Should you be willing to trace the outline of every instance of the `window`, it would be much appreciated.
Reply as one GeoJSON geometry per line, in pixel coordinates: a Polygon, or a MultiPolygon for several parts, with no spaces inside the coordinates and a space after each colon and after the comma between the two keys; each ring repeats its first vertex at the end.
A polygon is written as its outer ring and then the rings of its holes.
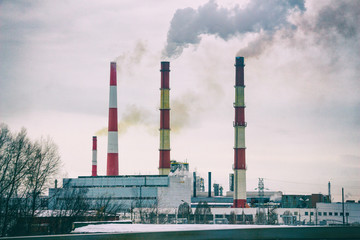
{"type": "Polygon", "coordinates": [[[306,216],[308,216],[308,212],[306,210],[305,215],[306,216]]]}
{"type": "Polygon", "coordinates": [[[343,213],[341,211],[340,216],[343,216],[343,213]]]}
{"type": "Polygon", "coordinates": [[[329,212],[329,216],[332,216],[333,215],[332,212],[329,212]]]}
{"type": "Polygon", "coordinates": [[[322,213],[320,212],[317,213],[319,214],[317,215],[322,216],[322,213]]]}
{"type": "Polygon", "coordinates": [[[310,215],[313,216],[314,214],[314,212],[310,212],[310,215]]]}
{"type": "Polygon", "coordinates": [[[338,216],[338,212],[334,212],[334,215],[337,216],[338,216]]]}
{"type": "Polygon", "coordinates": [[[327,216],[327,212],[324,212],[323,215],[326,216],[327,216]]]}
{"type": "Polygon", "coordinates": [[[349,213],[347,211],[346,216],[349,216],[349,213]]]}
{"type": "Polygon", "coordinates": [[[296,215],[297,217],[298,213],[297,210],[296,212],[295,210],[294,215],[296,215]]]}

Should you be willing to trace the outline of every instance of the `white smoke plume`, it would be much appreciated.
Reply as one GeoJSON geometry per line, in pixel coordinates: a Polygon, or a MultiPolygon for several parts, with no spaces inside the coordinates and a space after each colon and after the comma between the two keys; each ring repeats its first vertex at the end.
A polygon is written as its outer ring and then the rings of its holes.
{"type": "Polygon", "coordinates": [[[132,51],[127,51],[120,55],[115,58],[115,62],[117,63],[117,73],[120,74],[126,74],[130,75],[133,73],[133,69],[137,64],[141,63],[142,60],[144,56],[147,52],[148,50],[146,45],[147,44],[140,40],[138,40],[135,45],[132,51]]]}
{"type": "MultiPolygon", "coordinates": [[[[198,45],[201,41],[201,34],[214,35],[223,39],[227,40],[233,37],[249,33],[257,33],[261,31],[265,32],[266,38],[257,41],[257,45],[264,40],[271,39],[272,34],[277,30],[281,28],[295,28],[288,20],[288,16],[295,11],[305,12],[304,0],[298,0],[289,1],[281,0],[273,0],[269,1],[257,0],[250,1],[244,9],[237,6],[231,9],[221,7],[213,0],[210,1],[197,9],[190,8],[178,9],[173,17],[167,37],[167,44],[163,52],[164,57],[171,58],[177,58],[182,54],[183,50],[191,45],[198,45]]],[[[246,53],[252,53],[250,49],[246,53]]]]}

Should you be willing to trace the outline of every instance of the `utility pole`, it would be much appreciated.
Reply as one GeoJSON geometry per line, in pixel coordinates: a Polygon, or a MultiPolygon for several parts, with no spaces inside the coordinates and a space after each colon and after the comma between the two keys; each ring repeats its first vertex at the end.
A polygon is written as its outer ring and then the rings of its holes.
{"type": "Polygon", "coordinates": [[[343,220],[343,225],[345,225],[345,218],[344,203],[344,188],[342,188],[342,206],[343,220]]]}
{"type": "Polygon", "coordinates": [[[259,223],[264,224],[266,219],[265,215],[264,202],[264,180],[263,178],[259,178],[258,186],[259,204],[259,212],[258,216],[261,222],[259,223]]]}

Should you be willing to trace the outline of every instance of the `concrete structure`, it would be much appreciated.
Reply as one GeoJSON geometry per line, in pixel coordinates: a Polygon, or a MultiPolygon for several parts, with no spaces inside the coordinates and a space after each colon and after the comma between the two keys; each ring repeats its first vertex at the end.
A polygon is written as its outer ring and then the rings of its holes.
{"type": "Polygon", "coordinates": [[[116,62],[111,62],[110,67],[110,87],[109,102],[108,137],[107,160],[107,176],[116,176],[119,174],[118,165],[118,127],[117,114],[118,116],[117,107],[117,85],[116,66],[116,62]]]}
{"type": "MultiPolygon", "coordinates": [[[[233,196],[234,192],[227,191],[226,196],[220,196],[208,197],[208,193],[204,192],[197,192],[196,197],[192,197],[191,204],[192,207],[196,207],[200,201],[207,201],[208,205],[214,208],[231,208],[233,205],[233,196]]],[[[282,191],[264,191],[263,202],[266,207],[280,206],[282,197],[282,191]]],[[[258,191],[249,191],[246,193],[247,197],[247,207],[257,207],[260,201],[260,197],[258,191]]]]}
{"type": "Polygon", "coordinates": [[[92,147],[92,176],[97,176],[97,137],[95,136],[93,136],[92,147]]]}
{"type": "Polygon", "coordinates": [[[178,162],[174,160],[171,160],[170,163],[171,168],[170,172],[172,172],[172,173],[176,171],[187,171],[188,173],[189,169],[189,163],[185,162],[178,162]]]}
{"type": "Polygon", "coordinates": [[[176,208],[184,201],[191,202],[191,189],[192,179],[187,172],[180,173],[167,176],[155,175],[107,176],[68,178],[63,179],[63,188],[49,188],[49,209],[62,209],[69,205],[65,203],[73,200],[74,198],[81,197],[90,204],[92,209],[96,209],[104,200],[110,205],[116,205],[119,209],[128,210],[135,207],[142,208],[149,208],[153,207],[166,208],[176,208]]]}
{"type": "Polygon", "coordinates": [[[310,195],[284,195],[282,196],[281,205],[282,208],[315,208],[317,203],[323,202],[326,203],[330,203],[330,201],[329,196],[320,194],[312,194],[310,195]]]}
{"type": "Polygon", "coordinates": [[[246,178],[245,145],[245,129],[246,125],[245,118],[245,112],[244,89],[245,88],[244,81],[244,57],[236,57],[236,61],[235,65],[236,69],[235,80],[235,100],[234,104],[235,112],[235,120],[233,124],[235,140],[234,143],[234,194],[233,208],[242,208],[246,207],[246,178]]]}
{"type": "Polygon", "coordinates": [[[161,62],[161,85],[160,92],[161,90],[160,111],[160,137],[159,160],[159,175],[168,175],[170,172],[170,113],[170,102],[169,97],[170,91],[169,80],[169,76],[170,68],[169,70],[170,62],[161,62]]]}
{"type": "Polygon", "coordinates": [[[316,203],[316,207],[312,208],[279,208],[275,210],[278,215],[278,220],[279,224],[292,225],[324,225],[339,224],[343,224],[343,216],[345,216],[345,224],[360,224],[360,203],[344,203],[344,215],[342,209],[342,203],[316,203]]]}
{"type": "Polygon", "coordinates": [[[317,203],[316,205],[317,219],[318,223],[321,223],[325,221],[326,224],[342,224],[343,222],[343,216],[345,216],[345,224],[353,224],[355,223],[360,224],[360,203],[350,202],[345,202],[344,205],[344,213],[343,215],[342,207],[342,203],[317,203]]]}

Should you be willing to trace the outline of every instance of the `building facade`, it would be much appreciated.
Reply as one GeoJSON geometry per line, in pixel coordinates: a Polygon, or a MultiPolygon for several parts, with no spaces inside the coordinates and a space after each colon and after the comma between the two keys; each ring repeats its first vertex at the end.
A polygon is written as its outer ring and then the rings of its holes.
{"type": "Polygon", "coordinates": [[[181,174],[167,176],[165,175],[145,175],[101,176],[93,177],[87,176],[75,178],[69,178],[63,179],[63,188],[49,188],[49,209],[67,208],[66,202],[73,201],[77,198],[82,197],[86,202],[90,204],[90,208],[97,208],[101,202],[105,202],[109,205],[116,206],[120,209],[144,208],[157,207],[177,208],[183,201],[191,202],[191,178],[186,174],[181,174]]]}

